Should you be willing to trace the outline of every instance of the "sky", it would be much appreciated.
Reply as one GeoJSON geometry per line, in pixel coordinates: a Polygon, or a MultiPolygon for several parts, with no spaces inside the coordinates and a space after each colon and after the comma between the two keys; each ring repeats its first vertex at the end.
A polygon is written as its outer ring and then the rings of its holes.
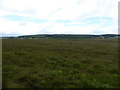
{"type": "Polygon", "coordinates": [[[40,34],[118,34],[118,1],[120,0],[0,0],[0,36],[9,35],[13,35],[11,36],[17,35],[21,35],[40,34]]]}

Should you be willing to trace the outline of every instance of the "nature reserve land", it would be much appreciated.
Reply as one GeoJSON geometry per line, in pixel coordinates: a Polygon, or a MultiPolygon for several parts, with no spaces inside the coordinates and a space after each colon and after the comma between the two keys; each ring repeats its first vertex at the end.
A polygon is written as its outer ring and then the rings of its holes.
{"type": "Polygon", "coordinates": [[[118,63],[117,65],[118,59],[118,43],[117,39],[80,39],[76,38],[72,39],[58,38],[42,38],[38,39],[4,39],[2,40],[2,44],[3,48],[2,55],[3,82],[3,88],[115,88],[119,86],[117,86],[118,63]]]}

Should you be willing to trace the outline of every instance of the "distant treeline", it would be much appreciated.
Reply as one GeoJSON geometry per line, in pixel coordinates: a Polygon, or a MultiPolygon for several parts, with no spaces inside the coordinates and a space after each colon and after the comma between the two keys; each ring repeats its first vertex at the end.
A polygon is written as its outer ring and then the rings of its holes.
{"type": "Polygon", "coordinates": [[[26,39],[29,38],[27,39],[40,38],[101,38],[99,39],[108,38],[116,38],[120,37],[120,35],[118,34],[110,34],[96,35],[82,35],[68,34],[41,34],[37,35],[27,35],[15,37],[2,37],[5,38],[12,38],[10,39],[15,38],[21,38],[19,39],[26,38],[26,39]]]}

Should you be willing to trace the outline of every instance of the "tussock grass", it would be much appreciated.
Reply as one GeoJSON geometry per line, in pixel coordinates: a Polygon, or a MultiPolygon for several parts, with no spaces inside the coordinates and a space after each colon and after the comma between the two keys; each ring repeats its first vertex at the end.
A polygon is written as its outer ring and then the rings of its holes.
{"type": "Polygon", "coordinates": [[[111,39],[97,40],[99,39],[34,39],[28,40],[30,39],[3,39],[3,61],[2,59],[3,65],[3,87],[6,88],[118,88],[117,84],[118,64],[117,65],[118,59],[118,53],[117,55],[118,47],[117,43],[118,44],[117,40],[111,39]]]}

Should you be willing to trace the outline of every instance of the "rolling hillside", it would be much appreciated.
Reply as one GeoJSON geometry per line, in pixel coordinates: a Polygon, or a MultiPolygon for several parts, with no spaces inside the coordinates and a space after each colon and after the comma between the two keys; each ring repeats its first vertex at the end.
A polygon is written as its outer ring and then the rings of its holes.
{"type": "Polygon", "coordinates": [[[90,39],[95,38],[101,39],[106,38],[111,39],[118,38],[120,35],[114,34],[110,34],[96,35],[84,35],[80,34],[82,35],[77,34],[79,35],[71,34],[40,34],[38,35],[29,35],[19,36],[16,38],[85,38],[89,39],[90,37],[90,39]]]}

